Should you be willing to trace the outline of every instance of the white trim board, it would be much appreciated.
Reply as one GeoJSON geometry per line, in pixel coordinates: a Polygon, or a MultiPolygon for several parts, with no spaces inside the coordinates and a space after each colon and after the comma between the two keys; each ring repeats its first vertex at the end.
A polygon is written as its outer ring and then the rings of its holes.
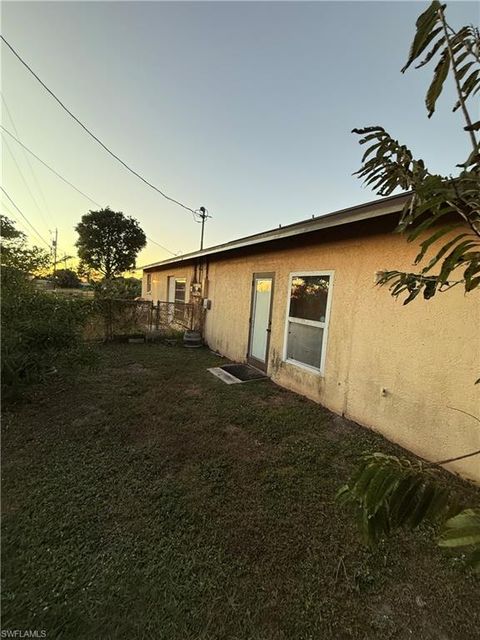
{"type": "Polygon", "coordinates": [[[324,376],[325,370],[325,365],[328,342],[328,331],[330,319],[330,314],[333,295],[334,281],[335,270],[309,271],[302,271],[290,272],[288,280],[287,299],[285,317],[284,340],[282,358],[283,362],[306,370],[314,375],[319,375],[324,376]],[[291,287],[293,278],[303,276],[329,276],[329,285],[325,315],[325,320],[323,323],[317,322],[312,322],[300,319],[299,324],[310,324],[323,328],[322,349],[321,354],[320,369],[314,367],[287,357],[288,343],[288,333],[291,287]]]}

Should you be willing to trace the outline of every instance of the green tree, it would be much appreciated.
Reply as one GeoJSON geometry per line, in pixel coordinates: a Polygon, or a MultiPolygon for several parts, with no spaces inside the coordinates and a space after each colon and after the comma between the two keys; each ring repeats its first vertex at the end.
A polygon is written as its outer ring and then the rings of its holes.
{"type": "Polygon", "coordinates": [[[80,223],[75,227],[79,237],[76,243],[80,260],[86,266],[103,274],[107,280],[135,268],[135,263],[138,252],[146,245],[146,237],[135,218],[125,216],[122,212],[116,212],[107,207],[98,211],[91,211],[83,216],[80,223]]]}
{"type": "Polygon", "coordinates": [[[27,243],[27,238],[25,234],[16,228],[14,222],[4,215],[0,213],[0,253],[2,272],[2,283],[3,287],[8,286],[9,281],[13,279],[17,282],[21,279],[25,281],[28,277],[36,274],[47,267],[50,261],[49,254],[44,250],[35,246],[29,247],[27,243]]]}
{"type": "MultiPolygon", "coordinates": [[[[433,78],[426,95],[428,117],[432,116],[446,80],[451,75],[458,95],[453,111],[461,110],[464,121],[463,128],[471,149],[468,158],[459,164],[456,176],[430,173],[422,159],[415,159],[409,149],[390,136],[382,127],[376,126],[353,130],[362,136],[360,143],[367,145],[358,175],[381,196],[387,196],[397,189],[410,191],[397,231],[406,234],[408,242],[420,242],[414,265],[424,265],[420,270],[409,273],[398,271],[383,271],[379,285],[388,285],[393,296],[405,295],[404,304],[411,303],[421,292],[426,300],[454,286],[462,286],[467,293],[480,286],[480,151],[476,132],[480,131],[480,121],[473,122],[467,103],[480,92],[480,36],[478,28],[469,25],[455,31],[448,23],[445,14],[446,5],[434,0],[416,21],[416,32],[403,73],[415,62],[421,67],[436,59],[433,78]]],[[[443,546],[464,548],[470,551],[470,560],[476,571],[480,571],[480,509],[463,509],[440,480],[439,465],[464,458],[480,455],[480,450],[465,455],[431,464],[419,462],[414,464],[405,459],[374,453],[363,456],[356,471],[338,493],[337,500],[353,507],[365,540],[373,543],[401,526],[415,527],[426,520],[444,523],[438,543],[443,546]]]]}
{"type": "Polygon", "coordinates": [[[80,280],[76,272],[70,269],[60,269],[56,271],[54,278],[56,285],[61,288],[80,288],[80,280]]]}
{"type": "Polygon", "coordinates": [[[104,276],[100,272],[96,270],[84,263],[84,262],[80,261],[77,268],[77,273],[79,277],[84,279],[91,285],[102,280],[104,276]]]}

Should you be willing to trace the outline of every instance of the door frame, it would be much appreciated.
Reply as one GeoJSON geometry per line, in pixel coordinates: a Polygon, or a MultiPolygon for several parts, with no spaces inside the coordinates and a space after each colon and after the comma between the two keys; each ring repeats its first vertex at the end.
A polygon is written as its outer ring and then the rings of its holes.
{"type": "Polygon", "coordinates": [[[176,276],[172,275],[167,277],[167,293],[166,297],[167,301],[167,315],[169,324],[174,321],[175,303],[175,282],[176,276]],[[173,296],[172,293],[172,283],[173,285],[173,296]]]}
{"type": "Polygon", "coordinates": [[[275,272],[253,272],[252,277],[250,303],[249,330],[247,348],[247,354],[246,358],[248,363],[257,368],[267,373],[268,366],[272,318],[273,302],[275,283],[275,272]],[[267,337],[265,357],[265,363],[259,360],[250,354],[251,348],[251,343],[253,328],[253,317],[255,302],[255,283],[257,279],[271,279],[271,289],[269,315],[268,320],[267,337]]]}

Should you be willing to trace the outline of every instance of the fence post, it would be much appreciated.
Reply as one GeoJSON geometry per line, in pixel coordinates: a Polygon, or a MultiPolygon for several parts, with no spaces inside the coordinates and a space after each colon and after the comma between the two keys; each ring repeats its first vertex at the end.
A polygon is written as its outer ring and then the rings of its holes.
{"type": "Polygon", "coordinates": [[[109,298],[105,298],[103,302],[104,312],[104,320],[105,324],[104,335],[104,340],[107,342],[113,339],[113,315],[112,300],[109,298]]]}
{"type": "Polygon", "coordinates": [[[155,317],[155,328],[157,332],[159,330],[160,312],[160,301],[157,301],[155,317]]]}

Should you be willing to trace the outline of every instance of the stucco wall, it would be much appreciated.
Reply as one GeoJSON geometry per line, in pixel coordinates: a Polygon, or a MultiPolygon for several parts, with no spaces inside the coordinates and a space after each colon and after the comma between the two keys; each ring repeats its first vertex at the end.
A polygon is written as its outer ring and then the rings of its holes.
{"type": "MultiPolygon", "coordinates": [[[[393,441],[430,460],[442,460],[480,448],[480,429],[473,419],[451,407],[480,416],[480,385],[473,385],[480,374],[480,297],[477,292],[465,295],[459,287],[444,293],[427,302],[420,298],[406,306],[391,297],[388,290],[374,286],[375,272],[384,268],[411,269],[416,247],[406,243],[405,238],[388,232],[300,246],[292,239],[290,248],[220,259],[210,259],[208,270],[208,293],[213,305],[206,315],[205,338],[211,348],[236,361],[245,361],[247,353],[252,276],[254,272],[275,272],[268,373],[275,382],[318,401],[332,410],[380,432],[393,441]],[[301,271],[334,271],[334,279],[324,375],[308,371],[283,361],[289,273],[301,271]]],[[[480,481],[480,464],[477,457],[450,464],[448,468],[480,481]]],[[[161,271],[156,274],[160,281],[158,287],[166,286],[166,277],[177,272],[161,271]]],[[[181,274],[191,279],[192,268],[183,267],[181,274]]]]}
{"type": "Polygon", "coordinates": [[[186,302],[190,302],[190,286],[192,279],[193,269],[190,267],[183,266],[180,268],[172,268],[169,270],[151,272],[152,279],[151,286],[151,292],[147,292],[147,273],[143,272],[142,283],[142,297],[146,300],[151,300],[156,303],[158,301],[168,301],[168,277],[182,278],[186,278],[186,302]]]}

